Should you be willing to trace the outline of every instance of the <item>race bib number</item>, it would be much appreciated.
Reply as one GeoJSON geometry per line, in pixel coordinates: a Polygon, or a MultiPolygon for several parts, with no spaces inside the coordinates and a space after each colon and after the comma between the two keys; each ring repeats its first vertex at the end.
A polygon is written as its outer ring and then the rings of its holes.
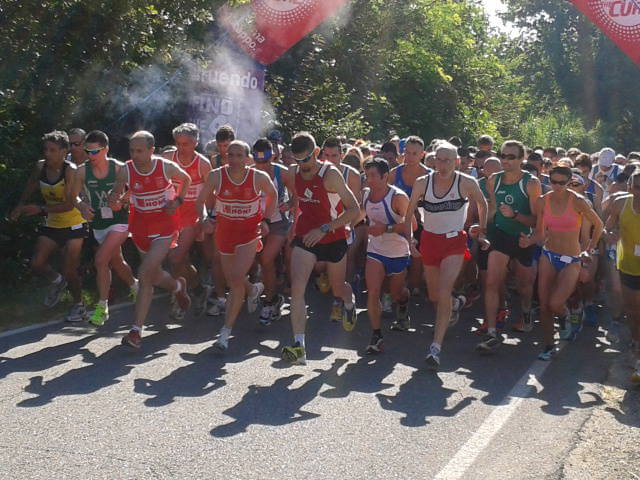
{"type": "Polygon", "coordinates": [[[107,207],[101,207],[100,212],[102,220],[103,219],[112,219],[113,217],[113,211],[111,208],[107,207]]]}

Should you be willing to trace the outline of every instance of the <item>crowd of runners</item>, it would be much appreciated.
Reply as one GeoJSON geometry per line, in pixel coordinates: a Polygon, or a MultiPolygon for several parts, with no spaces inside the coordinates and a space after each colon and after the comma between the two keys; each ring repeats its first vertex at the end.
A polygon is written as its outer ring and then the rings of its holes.
{"type": "Polygon", "coordinates": [[[448,328],[456,323],[464,309],[481,300],[485,318],[477,327],[479,353],[493,353],[508,334],[529,335],[538,320],[544,338],[539,360],[550,360],[557,351],[556,332],[561,341],[574,341],[584,326],[596,327],[602,317],[597,305],[606,304],[607,322],[602,322],[610,341],[625,342],[634,350],[633,382],[640,382],[640,153],[619,156],[611,147],[587,154],[576,148],[528,147],[511,139],[498,147],[486,134],[473,146],[464,146],[458,137],[424,142],[419,136],[392,137],[382,145],[341,137],[326,138],[320,145],[309,132],[297,132],[286,146],[277,130],[251,145],[236,139],[232,128],[224,125],[199,153],[199,128],[187,122],[173,129],[174,144],[158,149],[152,132],[138,131],[129,138],[130,160],[123,163],[109,156],[109,137],[102,131],[54,131],[43,136],[44,159],[38,161],[10,218],[43,215],[31,264],[32,272],[50,282],[44,303],[52,308],[68,288],[74,301],[66,320],[102,326],[109,317],[109,297],[114,272],[129,288],[135,303],[133,325],[121,343],[139,349],[155,286],[172,293],[171,317],[180,321],[187,313],[225,317],[214,347],[224,353],[245,300],[250,314],[260,308],[259,322],[266,326],[279,319],[288,296],[293,339],[282,351],[282,358],[294,364],[306,363],[305,338],[307,315],[305,292],[309,281],[334,298],[329,320],[340,322],[346,331],[354,330],[357,318],[356,295],[367,292],[366,307],[372,333],[366,354],[383,353],[383,312],[392,314],[391,331],[409,331],[413,322],[424,322],[423,312],[411,312],[410,297],[426,295],[435,308],[434,335],[424,355],[429,369],[438,369],[448,328]],[[82,301],[79,268],[84,242],[92,244],[99,300],[90,313],[82,301]],[[130,238],[140,254],[140,264],[135,274],[125,260],[121,246],[130,238]],[[62,272],[54,270],[48,260],[56,249],[63,250],[62,272]],[[38,190],[43,201],[32,203],[38,190]]]}

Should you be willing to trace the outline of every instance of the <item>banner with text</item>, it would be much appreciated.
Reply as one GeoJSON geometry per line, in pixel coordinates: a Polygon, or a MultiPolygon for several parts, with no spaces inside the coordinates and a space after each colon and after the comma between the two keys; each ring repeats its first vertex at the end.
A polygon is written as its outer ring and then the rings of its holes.
{"type": "Polygon", "coordinates": [[[342,6],[346,4],[348,0],[254,0],[250,4],[238,7],[223,6],[219,12],[222,24],[236,42],[242,48],[253,58],[264,65],[270,65],[319,25],[329,16],[334,13],[342,6]]]}
{"type": "Polygon", "coordinates": [[[575,5],[608,36],[636,63],[640,65],[640,0],[571,0],[575,5]]]}

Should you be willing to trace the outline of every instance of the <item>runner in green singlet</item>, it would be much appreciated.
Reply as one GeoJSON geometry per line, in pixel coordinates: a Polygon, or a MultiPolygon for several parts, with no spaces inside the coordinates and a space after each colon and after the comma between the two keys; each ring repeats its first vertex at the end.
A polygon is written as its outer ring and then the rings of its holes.
{"type": "Polygon", "coordinates": [[[99,295],[99,301],[89,321],[96,326],[101,326],[109,317],[108,300],[112,277],[112,269],[129,287],[134,298],[139,284],[123,257],[121,246],[128,237],[128,208],[121,204],[118,210],[109,208],[107,201],[108,195],[115,184],[117,173],[125,165],[112,158],[108,158],[109,140],[105,133],[97,130],[89,133],[86,138],[84,148],[89,160],[78,169],[78,181],[83,186],[84,200],[77,205],[84,218],[91,222],[94,237],[99,245],[94,260],[97,273],[97,283],[99,295]]]}

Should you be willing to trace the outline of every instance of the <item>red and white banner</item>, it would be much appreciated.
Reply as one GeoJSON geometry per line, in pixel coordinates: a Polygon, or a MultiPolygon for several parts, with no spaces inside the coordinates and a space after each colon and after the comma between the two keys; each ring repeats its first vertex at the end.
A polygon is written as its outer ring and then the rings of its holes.
{"type": "Polygon", "coordinates": [[[640,0],[571,0],[575,5],[586,15],[607,35],[636,63],[640,65],[640,0]]]}
{"type": "Polygon", "coordinates": [[[220,21],[239,46],[253,58],[264,65],[269,65],[278,59],[287,51],[346,3],[349,0],[254,0],[250,4],[238,7],[225,6],[220,9],[220,21]]]}

